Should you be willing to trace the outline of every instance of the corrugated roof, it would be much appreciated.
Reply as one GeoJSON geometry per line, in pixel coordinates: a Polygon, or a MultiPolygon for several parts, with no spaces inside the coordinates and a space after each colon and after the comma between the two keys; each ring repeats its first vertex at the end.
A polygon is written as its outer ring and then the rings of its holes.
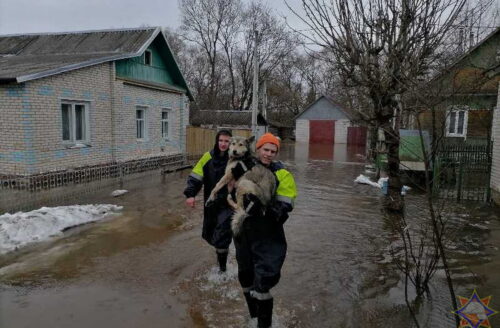
{"type": "Polygon", "coordinates": [[[145,28],[137,28],[57,33],[26,34],[22,35],[0,35],[0,82],[23,82],[106,62],[140,56],[160,33],[167,46],[167,58],[175,64],[170,67],[179,77],[179,85],[186,90],[190,99],[194,100],[192,95],[172,54],[167,40],[159,27],[149,27],[145,28]]]}
{"type": "Polygon", "coordinates": [[[136,56],[140,55],[159,33],[160,28],[142,28],[138,29],[128,29],[58,33],[51,33],[20,35],[10,35],[0,36],[0,79],[14,79],[21,82],[108,61],[136,56]]]}

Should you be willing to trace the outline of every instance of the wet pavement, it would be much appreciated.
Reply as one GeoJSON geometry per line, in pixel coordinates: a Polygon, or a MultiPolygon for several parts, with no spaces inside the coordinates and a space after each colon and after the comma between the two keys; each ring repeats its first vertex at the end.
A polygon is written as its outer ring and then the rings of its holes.
{"type": "MultiPolygon", "coordinates": [[[[0,257],[0,327],[253,327],[256,323],[248,322],[243,298],[237,282],[237,269],[232,248],[227,274],[217,273],[215,254],[201,239],[201,198],[194,210],[184,208],[182,192],[189,170],[161,176],[157,171],[127,177],[120,185],[114,180],[43,193],[15,206],[31,207],[98,203],[124,205],[122,215],[69,230],[61,237],[33,245],[0,257]],[[109,195],[114,189],[126,189],[130,192],[116,199],[109,195]]],[[[405,305],[402,279],[390,253],[395,237],[380,210],[380,191],[370,186],[354,184],[353,180],[364,171],[362,148],[332,147],[311,147],[291,144],[283,147],[281,158],[296,178],[299,194],[295,209],[284,227],[288,242],[288,252],[280,283],[272,291],[275,298],[274,327],[411,327],[411,320],[405,305]]],[[[500,224],[498,210],[473,204],[459,205],[447,203],[446,217],[450,223],[449,255],[458,295],[469,297],[475,287],[481,297],[492,295],[491,308],[500,309],[500,224]]],[[[450,300],[442,270],[438,270],[431,286],[432,300],[427,300],[421,309],[419,317],[423,327],[453,327],[450,300]]],[[[416,189],[407,196],[408,222],[418,224],[422,218],[423,197],[416,189]]],[[[500,319],[491,317],[492,327],[500,326],[500,319]]]]}

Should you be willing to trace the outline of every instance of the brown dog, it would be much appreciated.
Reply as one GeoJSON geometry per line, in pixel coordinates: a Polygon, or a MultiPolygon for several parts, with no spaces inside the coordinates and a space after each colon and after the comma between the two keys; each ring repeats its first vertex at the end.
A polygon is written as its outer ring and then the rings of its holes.
{"type": "MultiPolygon", "coordinates": [[[[263,207],[269,204],[274,194],[276,187],[276,180],[274,174],[261,164],[257,163],[251,168],[248,169],[245,174],[234,183],[234,188],[236,188],[236,203],[232,198],[231,194],[232,190],[230,182],[235,180],[231,170],[236,167],[239,163],[245,167],[244,160],[252,157],[251,145],[256,138],[253,136],[247,139],[243,137],[236,136],[231,138],[229,149],[229,160],[224,175],[216,185],[207,200],[207,203],[214,200],[217,193],[223,186],[228,185],[228,203],[235,211],[232,220],[232,229],[234,235],[238,235],[244,219],[248,216],[243,204],[244,194],[252,194],[258,198],[263,207]]],[[[250,210],[251,204],[246,210],[250,210]]]]}

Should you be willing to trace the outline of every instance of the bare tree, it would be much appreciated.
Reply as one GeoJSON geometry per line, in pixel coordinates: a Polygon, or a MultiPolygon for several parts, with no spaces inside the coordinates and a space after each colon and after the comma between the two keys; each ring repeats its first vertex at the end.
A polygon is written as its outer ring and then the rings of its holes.
{"type": "Polygon", "coordinates": [[[239,106],[240,109],[248,109],[252,100],[252,87],[253,72],[252,67],[254,43],[254,30],[259,32],[258,40],[259,72],[259,80],[269,79],[275,68],[286,58],[294,52],[298,44],[298,40],[287,28],[285,24],[272,14],[272,10],[267,6],[260,2],[252,2],[247,6],[243,15],[244,18],[241,32],[242,38],[239,49],[237,52],[237,65],[236,69],[240,78],[241,88],[239,106]]]}
{"type": "Polygon", "coordinates": [[[217,75],[216,67],[218,59],[218,47],[221,31],[227,20],[234,1],[230,0],[180,0],[179,3],[182,15],[182,24],[181,29],[186,32],[183,35],[186,39],[197,44],[202,48],[206,55],[210,66],[210,75],[208,97],[209,106],[213,106],[217,95],[217,75]]]}
{"type": "Polygon", "coordinates": [[[224,51],[226,58],[227,70],[230,76],[231,84],[230,104],[232,109],[237,107],[236,97],[237,87],[237,83],[235,75],[234,63],[235,59],[235,52],[238,48],[238,39],[240,31],[240,27],[243,21],[242,13],[243,9],[243,5],[239,0],[235,0],[228,9],[227,16],[223,23],[220,35],[220,43],[224,51]]]}
{"type": "Polygon", "coordinates": [[[346,84],[363,88],[373,104],[373,111],[370,116],[384,132],[388,160],[389,190],[386,207],[394,211],[402,212],[404,203],[400,195],[401,185],[399,174],[399,126],[393,123],[393,118],[402,114],[399,98],[408,88],[428,73],[429,65],[443,39],[452,27],[466,0],[431,0],[427,1],[409,0],[396,1],[392,0],[371,1],[359,0],[301,0],[303,14],[288,6],[310,29],[310,33],[301,33],[308,39],[326,50],[331,61],[335,64],[346,84]]]}

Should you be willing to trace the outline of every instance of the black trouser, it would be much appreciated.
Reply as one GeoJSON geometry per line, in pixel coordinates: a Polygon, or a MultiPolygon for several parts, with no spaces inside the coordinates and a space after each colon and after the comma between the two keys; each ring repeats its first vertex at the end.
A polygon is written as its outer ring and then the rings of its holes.
{"type": "Polygon", "coordinates": [[[218,250],[227,250],[232,241],[231,220],[233,213],[230,208],[225,207],[220,209],[205,209],[202,236],[209,244],[213,246],[218,250]]]}
{"type": "Polygon", "coordinates": [[[244,291],[250,290],[254,290],[259,293],[266,293],[279,282],[281,269],[286,255],[287,245],[282,225],[272,218],[258,217],[247,217],[243,224],[240,234],[234,238],[236,253],[236,257],[238,264],[238,275],[239,281],[244,291]]]}

